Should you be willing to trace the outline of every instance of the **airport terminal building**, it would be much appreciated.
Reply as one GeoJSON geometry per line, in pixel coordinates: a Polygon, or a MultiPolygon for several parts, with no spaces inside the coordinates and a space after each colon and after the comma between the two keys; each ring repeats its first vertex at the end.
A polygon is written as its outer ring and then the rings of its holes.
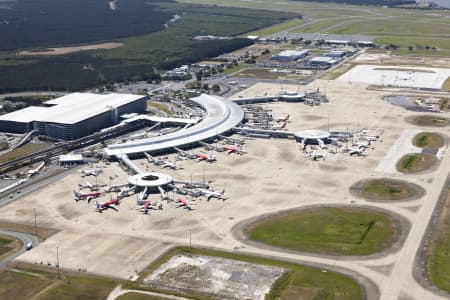
{"type": "Polygon", "coordinates": [[[0,116],[0,131],[12,133],[26,133],[34,130],[39,134],[62,140],[71,140],[85,136],[104,128],[117,124],[121,115],[129,113],[141,113],[146,111],[146,102],[149,96],[126,94],[118,94],[114,93],[108,94],[75,93],[44,102],[42,106],[37,107],[33,106],[7,114],[0,116]]]}

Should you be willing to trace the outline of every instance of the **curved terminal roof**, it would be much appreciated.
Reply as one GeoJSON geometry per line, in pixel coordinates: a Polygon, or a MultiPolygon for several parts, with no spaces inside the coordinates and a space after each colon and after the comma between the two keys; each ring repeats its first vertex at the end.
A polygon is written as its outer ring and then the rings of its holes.
{"type": "Polygon", "coordinates": [[[305,131],[300,131],[295,133],[295,136],[298,138],[305,140],[309,140],[326,139],[330,137],[330,133],[328,131],[316,130],[303,130],[305,131]]]}
{"type": "Polygon", "coordinates": [[[130,185],[142,187],[155,187],[164,186],[168,184],[173,182],[173,178],[169,175],[161,173],[151,172],[147,173],[141,173],[133,176],[128,179],[128,182],[130,185]]]}
{"type": "Polygon", "coordinates": [[[244,112],[240,106],[224,98],[202,94],[201,96],[189,99],[202,107],[208,113],[202,121],[195,125],[169,134],[127,143],[110,145],[104,151],[107,156],[119,156],[130,154],[156,151],[180,146],[197,142],[211,138],[227,131],[239,124],[244,119],[244,112]]]}

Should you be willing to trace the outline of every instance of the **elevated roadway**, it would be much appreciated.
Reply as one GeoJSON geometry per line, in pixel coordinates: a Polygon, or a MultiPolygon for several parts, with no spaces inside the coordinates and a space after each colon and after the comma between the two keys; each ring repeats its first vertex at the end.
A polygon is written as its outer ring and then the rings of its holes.
{"type": "Polygon", "coordinates": [[[240,106],[224,98],[202,94],[201,96],[189,99],[193,102],[201,107],[206,111],[206,115],[203,120],[192,126],[166,135],[154,137],[126,143],[111,145],[104,149],[105,155],[109,157],[122,157],[125,155],[139,154],[145,152],[156,152],[175,147],[192,144],[215,137],[228,131],[239,124],[244,119],[244,113],[240,106]]]}

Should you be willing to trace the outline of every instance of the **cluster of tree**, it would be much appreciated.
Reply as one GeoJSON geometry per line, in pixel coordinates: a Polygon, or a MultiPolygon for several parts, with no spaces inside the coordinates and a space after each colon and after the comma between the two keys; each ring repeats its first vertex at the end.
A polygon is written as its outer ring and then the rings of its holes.
{"type": "MultiPolygon", "coordinates": [[[[225,40],[200,41],[192,39],[195,35],[221,35],[234,36],[276,23],[283,19],[292,18],[292,14],[255,10],[181,4],[163,1],[164,7],[159,7],[163,16],[177,14],[181,9],[185,12],[179,20],[171,23],[167,29],[146,35],[124,39],[125,46],[118,49],[89,51],[49,57],[43,56],[1,56],[0,61],[0,92],[12,92],[26,90],[82,90],[95,87],[105,88],[117,82],[142,81],[161,81],[160,73],[164,70],[169,70],[184,64],[189,64],[239,49],[252,44],[252,40],[241,38],[225,40]]],[[[145,0],[131,0],[131,3],[139,3],[145,0]]],[[[140,20],[139,13],[136,17],[136,22],[140,20]]],[[[152,19],[152,15],[143,18],[152,19]]]]}
{"type": "Polygon", "coordinates": [[[149,1],[141,0],[134,0],[120,1],[116,10],[110,9],[107,1],[80,0],[76,1],[68,0],[22,0],[14,2],[9,9],[0,9],[0,19],[3,23],[0,27],[0,35],[2,39],[0,50],[12,50],[22,48],[58,46],[66,44],[85,43],[94,41],[115,39],[135,35],[145,34],[161,30],[166,22],[171,18],[171,12],[161,11],[156,5],[149,5],[149,1]]]}

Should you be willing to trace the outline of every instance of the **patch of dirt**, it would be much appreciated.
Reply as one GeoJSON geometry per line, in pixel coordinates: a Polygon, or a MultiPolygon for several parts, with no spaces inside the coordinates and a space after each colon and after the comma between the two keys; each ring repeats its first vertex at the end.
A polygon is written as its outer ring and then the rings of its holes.
{"type": "Polygon", "coordinates": [[[103,43],[80,46],[66,47],[51,48],[39,50],[40,49],[32,50],[20,51],[17,55],[23,56],[46,55],[54,56],[57,55],[62,55],[77,52],[90,50],[107,49],[111,49],[118,48],[124,46],[124,43],[113,42],[103,43]]]}

